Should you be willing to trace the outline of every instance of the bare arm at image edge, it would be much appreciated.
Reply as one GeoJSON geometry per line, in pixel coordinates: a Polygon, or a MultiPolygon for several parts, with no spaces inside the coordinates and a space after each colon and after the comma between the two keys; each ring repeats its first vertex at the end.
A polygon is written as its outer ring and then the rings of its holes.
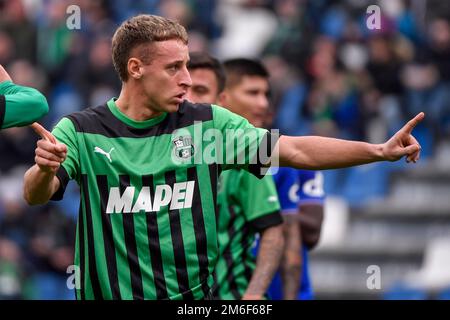
{"type": "Polygon", "coordinates": [[[0,128],[8,128],[18,126],[26,126],[38,120],[48,113],[49,108],[45,96],[35,89],[34,88],[22,86],[14,84],[5,69],[0,64],[0,128]]]}

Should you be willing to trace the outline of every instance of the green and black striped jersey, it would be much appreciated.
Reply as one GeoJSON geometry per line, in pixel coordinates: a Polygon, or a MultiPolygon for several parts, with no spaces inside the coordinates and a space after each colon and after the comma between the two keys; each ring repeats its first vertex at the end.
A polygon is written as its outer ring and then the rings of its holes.
{"type": "Polygon", "coordinates": [[[46,98],[37,90],[33,88],[17,85],[10,81],[5,81],[0,83],[0,128],[8,128],[18,126],[26,126],[43,117],[49,110],[46,98]]]}
{"type": "Polygon", "coordinates": [[[219,217],[218,221],[219,243],[219,259],[214,273],[217,286],[213,293],[216,298],[223,299],[241,299],[248,286],[256,264],[256,258],[252,252],[252,246],[257,232],[261,232],[268,228],[282,223],[282,218],[280,212],[280,206],[276,189],[272,176],[266,176],[260,180],[245,171],[234,169],[223,172],[220,176],[218,194],[219,217]]]}
{"type": "Polygon", "coordinates": [[[81,187],[81,201],[77,229],[75,265],[79,266],[80,286],[76,291],[77,299],[202,299],[208,293],[213,282],[212,275],[218,256],[217,223],[217,178],[221,170],[240,167],[257,174],[260,167],[259,147],[277,139],[265,130],[252,127],[245,119],[217,106],[193,104],[186,101],[181,104],[177,112],[166,113],[146,121],[134,121],[122,113],[111,98],[106,105],[90,108],[63,118],[54,128],[53,133],[59,142],[66,144],[68,149],[67,157],[57,174],[62,186],[53,196],[53,200],[61,199],[69,179],[75,179],[81,187]],[[222,133],[243,128],[239,134],[251,133],[245,143],[231,144],[222,133]],[[213,149],[217,151],[215,161],[201,161],[202,156],[213,153],[213,149]],[[221,149],[211,148],[211,143],[218,145],[227,144],[221,149]]]}

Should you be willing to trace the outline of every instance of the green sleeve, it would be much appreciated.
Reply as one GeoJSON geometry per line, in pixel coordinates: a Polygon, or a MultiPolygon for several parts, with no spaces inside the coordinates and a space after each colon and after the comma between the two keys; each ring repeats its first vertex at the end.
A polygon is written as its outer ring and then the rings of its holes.
{"type": "MultiPolygon", "coordinates": [[[[58,142],[65,144],[67,147],[67,156],[65,160],[62,164],[62,166],[66,173],[69,179],[75,179],[79,182],[79,156],[77,140],[77,136],[74,125],[70,119],[66,118],[62,118],[54,128],[52,132],[58,142]]],[[[61,179],[60,172],[56,175],[61,179]]]]}
{"type": "Polygon", "coordinates": [[[239,193],[240,202],[247,221],[252,221],[273,213],[279,212],[280,206],[276,189],[272,176],[266,176],[261,179],[259,179],[248,173],[243,171],[241,173],[239,193]]]}
{"type": "MultiPolygon", "coordinates": [[[[256,172],[261,165],[260,163],[259,150],[260,146],[267,147],[267,140],[268,132],[266,129],[256,128],[252,125],[244,118],[222,107],[216,105],[212,105],[214,128],[220,132],[222,139],[221,151],[219,159],[224,170],[235,168],[240,168],[251,172],[259,176],[256,172]]],[[[267,156],[271,150],[263,150],[267,156]]]]}
{"type": "Polygon", "coordinates": [[[10,81],[5,81],[0,84],[0,128],[7,128],[17,126],[26,126],[38,120],[48,113],[49,108],[45,96],[41,94],[38,90],[28,87],[16,85],[10,81]]]}

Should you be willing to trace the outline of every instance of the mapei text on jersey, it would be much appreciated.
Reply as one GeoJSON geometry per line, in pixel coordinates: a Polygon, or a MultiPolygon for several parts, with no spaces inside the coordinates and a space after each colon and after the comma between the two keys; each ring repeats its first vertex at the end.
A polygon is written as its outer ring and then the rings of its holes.
{"type": "Polygon", "coordinates": [[[126,187],[122,194],[119,187],[111,187],[109,191],[106,213],[110,214],[115,213],[137,213],[141,211],[148,212],[157,212],[162,208],[160,207],[168,206],[169,210],[175,210],[187,208],[191,208],[195,183],[195,181],[188,181],[175,183],[171,186],[166,184],[158,185],[154,188],[154,192],[151,192],[150,187],[146,186],[142,187],[135,202],[133,204],[133,200],[135,197],[136,187],[130,186],[126,187]]]}

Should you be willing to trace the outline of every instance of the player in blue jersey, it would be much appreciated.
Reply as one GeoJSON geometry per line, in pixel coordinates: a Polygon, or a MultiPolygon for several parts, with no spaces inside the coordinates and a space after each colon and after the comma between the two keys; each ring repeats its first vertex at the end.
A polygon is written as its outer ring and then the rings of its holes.
{"type": "Polygon", "coordinates": [[[282,212],[285,221],[284,228],[284,232],[286,240],[286,244],[282,263],[280,267],[280,271],[274,278],[269,289],[269,295],[272,299],[299,300],[309,300],[313,298],[313,294],[308,267],[308,251],[316,246],[320,237],[320,233],[323,217],[323,204],[324,200],[323,179],[322,173],[318,171],[300,170],[289,168],[279,168],[279,170],[274,176],[280,202],[282,212]]]}

